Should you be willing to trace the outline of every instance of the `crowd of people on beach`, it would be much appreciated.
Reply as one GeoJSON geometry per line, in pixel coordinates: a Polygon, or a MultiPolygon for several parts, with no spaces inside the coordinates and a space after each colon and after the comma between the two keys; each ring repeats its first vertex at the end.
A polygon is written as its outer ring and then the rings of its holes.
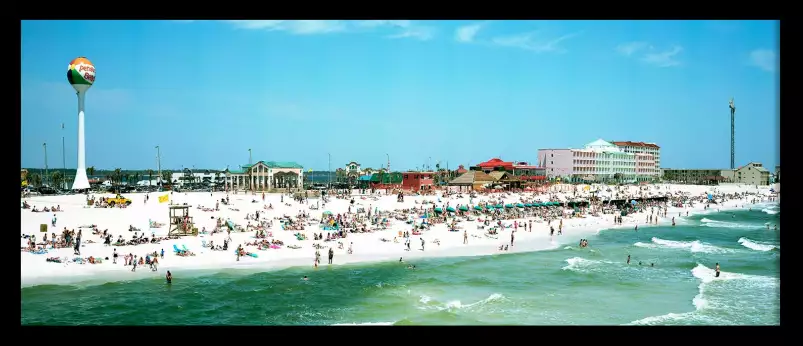
{"type": "MultiPolygon", "coordinates": [[[[637,230],[639,224],[656,225],[668,218],[668,207],[690,207],[700,203],[710,207],[729,200],[738,199],[753,203],[766,198],[745,193],[720,194],[716,192],[695,196],[648,186],[640,187],[640,194],[625,194],[623,187],[608,187],[606,198],[588,193],[568,193],[541,189],[534,191],[427,191],[424,198],[416,198],[414,204],[381,210],[377,202],[384,194],[380,191],[361,195],[333,192],[325,194],[349,201],[343,212],[314,212],[327,201],[321,198],[313,203],[306,194],[281,194],[280,202],[297,209],[296,215],[274,215],[273,207],[262,194],[262,204],[244,215],[245,228],[230,218],[211,216],[216,221],[210,233],[204,227],[198,234],[211,236],[226,233],[221,246],[208,237],[201,246],[212,251],[227,251],[232,244],[232,233],[253,232],[253,240],[247,240],[235,246],[236,261],[259,257],[247,247],[260,251],[303,248],[300,244],[310,242],[314,251],[313,267],[321,265],[321,250],[328,251],[328,264],[333,264],[336,250],[344,250],[346,255],[354,255],[354,241],[348,241],[350,234],[371,233],[393,229],[393,241],[384,236],[380,241],[395,244],[405,251],[412,251],[412,242],[420,243],[419,251],[425,251],[427,240],[437,248],[441,241],[428,235],[436,225],[444,225],[448,231],[462,233],[463,245],[469,245],[472,238],[498,240],[496,247],[499,251],[507,251],[515,246],[516,233],[520,231],[531,233],[538,225],[549,230],[550,237],[561,236],[566,229],[563,221],[607,217],[617,225],[634,224],[637,230]],[[287,245],[273,233],[293,232],[298,243],[287,245]],[[499,238],[504,231],[510,231],[509,237],[499,238]]],[[[163,241],[179,239],[179,236],[166,237],[143,231],[130,224],[128,230],[132,235],[129,240],[117,233],[117,238],[107,229],[102,230],[96,225],[86,225],[74,230],[63,229],[61,235],[46,234],[38,242],[35,234],[22,236],[28,241],[23,250],[37,254],[47,253],[48,249],[74,248],[75,259],[48,257],[47,262],[62,263],[67,262],[97,264],[110,259],[104,256],[81,257],[82,228],[101,238],[104,245],[113,248],[112,264],[117,264],[117,247],[151,248],[163,241]]],[[[155,272],[165,257],[165,250],[122,254],[122,266],[131,266],[131,271],[146,265],[155,272]]],[[[234,206],[227,195],[212,208],[198,207],[203,212],[220,213],[219,203],[234,206]]],[[[192,257],[197,255],[185,247],[180,249],[174,245],[173,254],[179,257],[192,257]]],[[[418,194],[385,190],[384,195],[394,194],[403,204],[404,197],[418,194]]],[[[581,239],[579,247],[589,247],[587,239],[581,239]]],[[[51,226],[56,227],[58,217],[54,214],[51,226]]],[[[62,210],[58,205],[47,209],[51,211],[62,210]]],[[[252,192],[252,203],[258,202],[256,194],[252,192]]],[[[672,215],[670,224],[675,225],[675,219],[672,215]]],[[[24,201],[23,206],[32,207],[24,201]]]]}

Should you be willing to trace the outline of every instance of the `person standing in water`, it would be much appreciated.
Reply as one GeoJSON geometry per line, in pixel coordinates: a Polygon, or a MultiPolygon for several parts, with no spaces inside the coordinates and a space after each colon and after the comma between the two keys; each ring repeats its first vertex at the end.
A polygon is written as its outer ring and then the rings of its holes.
{"type": "Polygon", "coordinates": [[[715,272],[715,277],[719,277],[720,275],[720,267],[719,263],[716,263],[715,272]]]}
{"type": "Polygon", "coordinates": [[[167,284],[171,284],[172,280],[172,275],[170,271],[167,271],[166,276],[166,280],[167,284]]]}
{"type": "Polygon", "coordinates": [[[628,254],[626,263],[629,264],[630,264],[631,259],[631,255],[628,254]]]}
{"type": "Polygon", "coordinates": [[[333,248],[330,247],[329,249],[328,258],[328,264],[330,264],[330,266],[333,262],[334,253],[333,248]]]}

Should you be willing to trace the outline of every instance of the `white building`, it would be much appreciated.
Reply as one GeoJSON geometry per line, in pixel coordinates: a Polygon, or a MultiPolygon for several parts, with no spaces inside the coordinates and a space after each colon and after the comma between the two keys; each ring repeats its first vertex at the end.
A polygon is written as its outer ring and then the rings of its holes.
{"type": "Polygon", "coordinates": [[[238,169],[232,170],[228,169],[225,171],[226,177],[226,185],[228,189],[241,190],[248,190],[252,189],[260,191],[264,191],[276,188],[295,188],[303,186],[303,167],[295,162],[260,161],[250,165],[243,165],[238,169]]]}
{"type": "Polygon", "coordinates": [[[574,182],[621,182],[626,183],[650,181],[658,177],[659,169],[655,167],[654,155],[644,153],[628,153],[611,143],[600,139],[586,145],[583,149],[539,149],[539,164],[546,169],[547,176],[551,178],[559,177],[574,182]]]}
{"type": "Polygon", "coordinates": [[[653,143],[640,142],[624,141],[614,141],[610,143],[615,145],[627,153],[632,153],[636,154],[640,153],[645,154],[650,154],[654,156],[655,166],[656,169],[660,169],[660,148],[657,144],[653,143]]]}

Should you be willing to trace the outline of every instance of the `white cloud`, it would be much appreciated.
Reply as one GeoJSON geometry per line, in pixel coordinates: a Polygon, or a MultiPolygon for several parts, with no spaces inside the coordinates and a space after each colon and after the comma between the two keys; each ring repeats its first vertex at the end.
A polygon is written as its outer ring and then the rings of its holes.
{"type": "Polygon", "coordinates": [[[660,67],[669,67],[676,66],[680,65],[680,61],[676,60],[676,56],[683,51],[682,47],[677,45],[672,47],[672,49],[660,52],[650,52],[644,55],[641,61],[660,67]]]}
{"type": "Polygon", "coordinates": [[[676,57],[683,51],[683,47],[676,45],[670,49],[662,51],[659,51],[647,42],[637,41],[639,42],[630,42],[621,44],[616,47],[616,51],[620,54],[626,57],[631,57],[640,56],[639,60],[642,62],[659,67],[667,67],[678,66],[682,63],[676,57]]]}
{"type": "Polygon", "coordinates": [[[574,33],[565,35],[551,39],[540,38],[537,32],[530,32],[517,35],[493,38],[492,43],[499,46],[518,48],[533,51],[538,53],[551,52],[561,53],[566,51],[558,45],[564,41],[577,36],[581,33],[574,33]]]}
{"type": "Polygon", "coordinates": [[[455,32],[455,38],[458,42],[467,43],[473,42],[475,37],[482,28],[484,24],[480,23],[479,23],[458,27],[455,32]]]}
{"type": "Polygon", "coordinates": [[[624,43],[617,46],[616,50],[621,54],[626,56],[630,56],[639,51],[644,49],[648,47],[648,44],[645,42],[631,42],[627,43],[624,43]]]}
{"type": "Polygon", "coordinates": [[[371,20],[355,21],[333,20],[231,20],[227,23],[241,29],[276,31],[282,31],[299,35],[326,34],[344,32],[387,31],[392,31],[388,38],[412,38],[422,40],[431,39],[434,35],[434,28],[408,20],[371,20]]]}
{"type": "Polygon", "coordinates": [[[339,20],[231,20],[226,22],[228,22],[236,27],[243,29],[277,31],[284,31],[299,35],[320,34],[339,32],[346,30],[346,23],[339,20]]]}
{"type": "Polygon", "coordinates": [[[749,57],[749,65],[756,67],[768,72],[772,72],[776,71],[778,64],[779,59],[775,51],[766,49],[757,49],[750,52],[749,57]]]}

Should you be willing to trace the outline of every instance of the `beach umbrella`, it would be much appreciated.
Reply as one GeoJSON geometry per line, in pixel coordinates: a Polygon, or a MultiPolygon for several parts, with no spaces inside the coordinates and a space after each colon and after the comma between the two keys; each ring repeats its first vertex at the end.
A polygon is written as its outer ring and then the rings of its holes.
{"type": "Polygon", "coordinates": [[[708,194],[707,196],[708,200],[712,200],[713,198],[712,194],[708,194]]]}
{"type": "Polygon", "coordinates": [[[492,205],[487,205],[486,208],[488,210],[493,210],[494,208],[494,206],[492,205]]]}
{"type": "Polygon", "coordinates": [[[523,204],[519,203],[515,205],[520,208],[524,208],[526,206],[523,204]]]}
{"type": "Polygon", "coordinates": [[[638,204],[637,203],[636,200],[631,200],[631,204],[634,205],[638,204]]]}
{"type": "Polygon", "coordinates": [[[534,205],[530,203],[526,203],[525,206],[525,207],[529,207],[527,208],[532,207],[534,206],[534,205]]]}
{"type": "Polygon", "coordinates": [[[419,217],[422,219],[427,219],[428,217],[428,215],[426,214],[422,215],[419,217]]]}
{"type": "Polygon", "coordinates": [[[332,215],[332,212],[330,211],[325,211],[324,210],[323,215],[332,215]]]}
{"type": "Polygon", "coordinates": [[[482,207],[478,206],[474,206],[474,209],[477,210],[482,210],[482,207]]]}
{"type": "Polygon", "coordinates": [[[460,205],[459,210],[463,211],[467,211],[470,209],[466,206],[461,206],[460,205]]]}
{"type": "Polygon", "coordinates": [[[513,208],[513,205],[511,204],[507,204],[506,203],[505,208],[513,208]]]}
{"type": "Polygon", "coordinates": [[[436,208],[433,210],[437,213],[441,213],[444,211],[440,208],[436,208]]]}
{"type": "Polygon", "coordinates": [[[531,206],[534,207],[539,207],[542,205],[539,203],[532,203],[531,206]]]}
{"type": "Polygon", "coordinates": [[[447,207],[446,210],[448,212],[455,212],[456,210],[452,207],[447,207]]]}
{"type": "Polygon", "coordinates": [[[503,209],[504,207],[504,205],[500,203],[501,204],[496,205],[495,207],[499,209],[503,209]]]}

